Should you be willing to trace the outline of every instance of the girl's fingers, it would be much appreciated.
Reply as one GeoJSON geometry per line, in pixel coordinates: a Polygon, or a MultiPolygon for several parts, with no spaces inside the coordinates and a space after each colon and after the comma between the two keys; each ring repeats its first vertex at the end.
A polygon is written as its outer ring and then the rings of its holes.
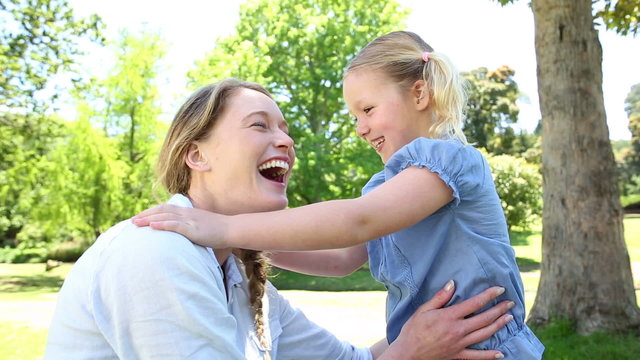
{"type": "Polygon", "coordinates": [[[133,223],[138,226],[147,226],[155,222],[165,221],[169,221],[173,220],[177,221],[179,220],[179,216],[175,214],[171,213],[158,213],[156,214],[152,214],[142,217],[135,217],[131,219],[133,223]]]}
{"type": "Polygon", "coordinates": [[[494,350],[483,350],[465,349],[459,353],[454,357],[457,359],[500,359],[504,357],[500,351],[494,350]]]}
{"type": "Polygon", "coordinates": [[[163,213],[174,213],[178,214],[182,208],[174,205],[166,204],[160,204],[145,210],[133,217],[134,219],[139,218],[145,217],[156,214],[163,213]]]}
{"type": "Polygon", "coordinates": [[[185,229],[184,228],[184,224],[178,221],[172,220],[167,220],[165,221],[158,221],[150,222],[149,225],[152,228],[157,230],[161,230],[177,232],[177,233],[184,234],[185,229]]]}
{"type": "Polygon", "coordinates": [[[496,332],[500,329],[504,327],[509,322],[513,320],[513,316],[510,314],[504,314],[496,320],[490,324],[484,327],[470,333],[463,339],[463,344],[466,346],[480,342],[485,340],[489,338],[496,332]]]}

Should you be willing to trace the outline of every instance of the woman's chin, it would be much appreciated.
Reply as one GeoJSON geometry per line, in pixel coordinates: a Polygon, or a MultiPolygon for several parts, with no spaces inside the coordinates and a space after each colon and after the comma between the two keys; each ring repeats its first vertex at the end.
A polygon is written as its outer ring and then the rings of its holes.
{"type": "Polygon", "coordinates": [[[281,210],[286,208],[288,204],[288,200],[286,196],[270,196],[265,198],[259,199],[254,199],[251,205],[255,208],[252,212],[264,212],[281,210]]]}

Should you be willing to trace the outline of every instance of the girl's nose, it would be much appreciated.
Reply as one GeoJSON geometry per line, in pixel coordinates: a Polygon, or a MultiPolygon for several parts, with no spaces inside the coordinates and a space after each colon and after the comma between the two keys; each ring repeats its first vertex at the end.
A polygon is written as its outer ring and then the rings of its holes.
{"type": "Polygon", "coordinates": [[[358,120],[357,122],[357,126],[356,130],[358,135],[359,136],[364,138],[370,131],[370,129],[365,123],[364,125],[364,121],[358,120]]]}

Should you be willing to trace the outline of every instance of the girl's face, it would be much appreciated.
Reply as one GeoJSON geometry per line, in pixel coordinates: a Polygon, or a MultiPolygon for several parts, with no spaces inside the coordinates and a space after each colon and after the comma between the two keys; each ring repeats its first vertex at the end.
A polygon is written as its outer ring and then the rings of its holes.
{"type": "Polygon", "coordinates": [[[243,88],[238,90],[228,101],[226,108],[214,126],[211,134],[206,140],[199,142],[198,146],[210,170],[202,174],[207,200],[217,211],[228,214],[252,211],[266,211],[284,209],[288,203],[286,190],[295,158],[294,142],[288,134],[288,126],[279,108],[271,98],[257,91],[243,88]]]}
{"type": "Polygon", "coordinates": [[[403,89],[394,81],[381,71],[364,68],[350,71],[344,79],[343,94],[350,112],[357,119],[357,133],[375,149],[384,163],[397,151],[402,147],[418,137],[427,136],[429,124],[425,114],[428,101],[426,97],[422,97],[421,102],[417,101],[421,93],[415,86],[411,89],[403,89]]]}

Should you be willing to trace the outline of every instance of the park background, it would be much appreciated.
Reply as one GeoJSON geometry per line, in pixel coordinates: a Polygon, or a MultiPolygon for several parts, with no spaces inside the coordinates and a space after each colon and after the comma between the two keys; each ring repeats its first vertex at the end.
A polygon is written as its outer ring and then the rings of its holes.
{"type": "MultiPolygon", "coordinates": [[[[534,305],[542,264],[542,153],[533,14],[526,0],[503,7],[496,1],[354,1],[344,5],[339,1],[189,1],[179,2],[123,1],[1,0],[0,4],[2,83],[0,98],[0,248],[0,359],[41,358],[55,295],[72,262],[109,226],[167,197],[153,186],[155,155],[173,114],[188,94],[199,86],[231,75],[268,85],[292,127],[299,159],[289,191],[292,207],[327,199],[357,196],[362,185],[381,165],[376,155],[355,138],[354,127],[341,100],[341,72],[348,59],[371,39],[390,30],[405,29],[416,31],[438,50],[450,56],[470,83],[470,102],[465,133],[488,157],[504,207],[525,284],[527,307],[534,305]],[[45,260],[58,260],[66,263],[45,272],[45,260]]],[[[640,278],[640,219],[632,213],[640,200],[640,68],[640,42],[637,38],[638,1],[618,1],[631,7],[631,25],[626,36],[606,14],[608,0],[592,5],[603,50],[603,87],[610,147],[615,155],[616,186],[624,213],[624,237],[627,252],[612,259],[633,270],[632,290],[636,312],[640,278]]],[[[384,293],[365,268],[344,279],[322,279],[275,271],[273,282],[313,318],[344,338],[364,346],[383,335],[384,293]]],[[[636,359],[640,349],[637,326],[581,332],[577,319],[561,317],[535,329],[547,347],[546,359],[579,359],[587,356],[611,359],[636,359]]],[[[612,300],[630,297],[622,293],[611,293],[612,300]]],[[[618,274],[604,274],[617,281],[618,274]]],[[[584,284],[593,280],[584,274],[584,284]]],[[[568,251],[567,260],[577,257],[568,251]]]]}

